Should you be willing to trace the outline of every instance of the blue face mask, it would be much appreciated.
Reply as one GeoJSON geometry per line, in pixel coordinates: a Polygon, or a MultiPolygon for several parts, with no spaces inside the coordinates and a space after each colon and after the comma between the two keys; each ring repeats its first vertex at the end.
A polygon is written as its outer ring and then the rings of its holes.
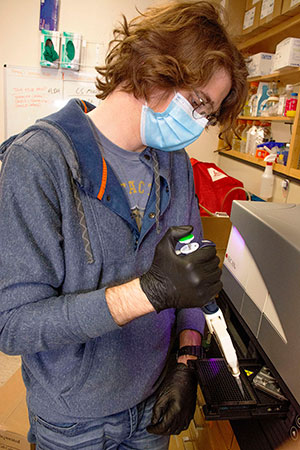
{"type": "Polygon", "coordinates": [[[157,149],[168,151],[175,151],[181,149],[195,141],[201,134],[205,128],[208,122],[207,118],[201,116],[195,112],[193,116],[193,107],[180,93],[176,93],[166,110],[161,113],[155,112],[146,105],[143,104],[141,116],[141,138],[144,145],[157,149]]]}

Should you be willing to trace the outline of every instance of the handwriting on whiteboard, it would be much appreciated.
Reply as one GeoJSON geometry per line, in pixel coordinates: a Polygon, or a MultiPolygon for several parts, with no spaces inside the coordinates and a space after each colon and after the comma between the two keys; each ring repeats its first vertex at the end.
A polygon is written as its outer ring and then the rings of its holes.
{"type": "Polygon", "coordinates": [[[33,124],[36,120],[51,114],[61,108],[72,98],[80,98],[96,105],[98,101],[96,97],[97,91],[95,86],[96,76],[96,71],[93,73],[88,72],[76,73],[51,69],[8,66],[4,70],[5,92],[5,136],[8,137],[21,131],[27,127],[33,124]]]}
{"type": "Polygon", "coordinates": [[[38,108],[46,104],[52,103],[52,98],[48,97],[52,95],[61,96],[61,89],[56,87],[54,88],[49,88],[46,86],[43,87],[23,87],[13,88],[13,96],[16,109],[17,108],[30,108],[28,107],[38,108]]]}

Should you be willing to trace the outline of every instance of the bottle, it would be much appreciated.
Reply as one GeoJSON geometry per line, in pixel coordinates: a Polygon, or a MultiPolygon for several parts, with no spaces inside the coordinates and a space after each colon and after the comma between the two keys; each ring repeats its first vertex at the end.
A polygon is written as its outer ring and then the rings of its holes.
{"type": "Polygon", "coordinates": [[[254,121],[252,125],[248,131],[247,132],[246,144],[245,151],[246,154],[255,154],[256,146],[256,142],[258,127],[260,126],[260,122],[258,121],[254,121]]]}
{"type": "Polygon", "coordinates": [[[265,100],[269,97],[268,92],[270,91],[269,87],[269,83],[264,82],[260,82],[259,84],[257,93],[253,103],[253,115],[256,116],[260,116],[261,114],[261,106],[264,100],[265,100]]]}
{"type": "Polygon", "coordinates": [[[289,84],[285,86],[279,96],[278,109],[277,114],[280,116],[284,116],[285,114],[285,109],[287,97],[292,91],[293,89],[293,85],[289,84]]]}
{"type": "Polygon", "coordinates": [[[256,95],[259,82],[258,82],[252,81],[254,82],[250,82],[250,84],[247,98],[243,111],[243,116],[252,116],[252,106],[253,100],[256,95]]]}
{"type": "Polygon", "coordinates": [[[277,84],[276,82],[272,82],[270,88],[267,92],[268,96],[268,98],[264,100],[261,104],[261,116],[266,116],[268,117],[273,116],[277,116],[278,112],[278,106],[279,100],[277,84]]]}
{"type": "Polygon", "coordinates": [[[246,126],[243,130],[241,134],[240,151],[241,153],[245,153],[246,147],[247,136],[247,132],[251,127],[253,123],[251,120],[246,122],[246,126]]]}
{"type": "Polygon", "coordinates": [[[287,112],[289,108],[289,104],[292,97],[293,85],[287,85],[286,88],[286,98],[285,103],[284,116],[286,116],[286,112],[287,112]]]}
{"type": "Polygon", "coordinates": [[[268,142],[270,142],[272,138],[271,131],[271,123],[269,122],[261,122],[258,126],[256,131],[255,142],[252,143],[249,153],[255,156],[256,152],[257,146],[258,145],[268,142]]]}
{"type": "Polygon", "coordinates": [[[278,147],[277,158],[276,162],[285,166],[287,165],[287,161],[288,157],[290,144],[288,143],[279,143],[278,147]]]}
{"type": "Polygon", "coordinates": [[[284,147],[283,153],[284,157],[284,159],[283,163],[286,167],[287,163],[287,160],[289,155],[290,143],[286,143],[284,147]]]}
{"type": "Polygon", "coordinates": [[[242,132],[246,126],[247,124],[248,123],[244,120],[238,120],[236,131],[233,137],[232,142],[232,150],[239,151],[240,151],[241,138],[242,132]]]}
{"type": "Polygon", "coordinates": [[[285,165],[284,159],[285,155],[285,144],[283,143],[276,143],[277,145],[277,156],[276,163],[278,164],[285,165]]]}
{"type": "Polygon", "coordinates": [[[273,173],[273,164],[275,161],[277,156],[275,152],[274,154],[270,154],[265,157],[263,161],[266,161],[266,166],[261,179],[260,194],[261,198],[266,200],[272,197],[273,193],[274,176],[273,173]]]}
{"type": "Polygon", "coordinates": [[[264,101],[261,106],[261,116],[269,117],[272,116],[276,116],[278,115],[278,111],[279,97],[275,95],[271,95],[265,100],[264,101]]]}
{"type": "Polygon", "coordinates": [[[296,113],[298,98],[298,94],[294,92],[292,94],[291,92],[291,97],[288,101],[287,99],[286,106],[285,115],[288,117],[295,117],[296,113]]]}
{"type": "Polygon", "coordinates": [[[259,144],[257,145],[256,150],[255,157],[260,158],[258,159],[263,159],[269,154],[270,154],[272,147],[273,142],[265,142],[267,143],[259,144]]]}

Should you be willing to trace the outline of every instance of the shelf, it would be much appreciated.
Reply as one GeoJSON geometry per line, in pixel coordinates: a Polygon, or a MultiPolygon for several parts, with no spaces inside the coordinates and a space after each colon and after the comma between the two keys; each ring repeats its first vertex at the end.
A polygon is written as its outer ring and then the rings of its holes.
{"type": "MultiPolygon", "coordinates": [[[[248,154],[240,153],[239,151],[231,150],[220,150],[219,153],[224,156],[228,156],[246,162],[253,164],[257,166],[264,167],[266,166],[266,163],[261,159],[254,156],[248,154]]],[[[293,175],[288,173],[290,172],[289,171],[287,167],[283,165],[279,164],[274,164],[273,167],[274,172],[275,172],[286,175],[286,176],[290,175],[294,177],[295,178],[300,179],[300,170],[293,170],[293,175]]]]}
{"type": "Polygon", "coordinates": [[[245,40],[239,44],[238,43],[238,48],[244,53],[251,52],[252,54],[258,52],[262,51],[261,49],[266,52],[274,52],[276,45],[285,38],[290,36],[295,37],[300,37],[300,14],[290,17],[287,16],[287,19],[277,25],[265,30],[261,31],[259,29],[255,30],[255,36],[247,38],[245,35],[245,40]]]}
{"type": "Polygon", "coordinates": [[[259,121],[264,122],[281,122],[289,124],[291,124],[294,122],[294,118],[285,117],[279,116],[268,116],[270,117],[264,116],[239,116],[238,119],[247,120],[259,121]]]}
{"type": "Polygon", "coordinates": [[[266,81],[264,82],[272,81],[276,81],[283,84],[294,84],[299,83],[300,75],[300,67],[291,67],[289,68],[276,71],[278,72],[271,73],[268,75],[264,75],[260,77],[248,77],[247,80],[250,84],[251,81],[266,81]]]}
{"type": "Polygon", "coordinates": [[[247,78],[248,82],[254,81],[265,82],[272,81],[277,80],[275,81],[288,79],[295,78],[295,82],[299,82],[300,74],[300,68],[289,68],[287,69],[282,69],[284,70],[274,72],[274,73],[262,76],[253,77],[249,77],[247,78]]]}

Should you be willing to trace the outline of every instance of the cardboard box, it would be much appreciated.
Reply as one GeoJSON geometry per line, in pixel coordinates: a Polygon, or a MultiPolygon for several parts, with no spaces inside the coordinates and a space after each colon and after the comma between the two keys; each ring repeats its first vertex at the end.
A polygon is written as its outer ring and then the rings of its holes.
{"type": "Polygon", "coordinates": [[[223,263],[227,246],[232,224],[229,217],[205,216],[201,217],[203,228],[203,234],[204,238],[212,241],[216,244],[217,254],[220,258],[221,266],[223,263]]]}
{"type": "Polygon", "coordinates": [[[279,70],[291,67],[300,67],[300,39],[296,38],[289,37],[280,42],[276,47],[275,56],[273,62],[273,71],[279,70]]]}
{"type": "Polygon", "coordinates": [[[246,1],[246,5],[245,9],[248,10],[250,9],[258,3],[261,1],[259,0],[248,0],[246,1]]]}
{"type": "Polygon", "coordinates": [[[30,450],[31,446],[27,440],[27,433],[29,429],[29,424],[26,400],[26,392],[21,373],[21,369],[18,369],[0,389],[0,396],[1,400],[0,405],[0,448],[4,450],[30,450]]]}
{"type": "Polygon", "coordinates": [[[260,52],[249,57],[246,62],[247,67],[249,75],[247,76],[252,77],[254,77],[268,75],[272,73],[273,61],[275,54],[271,53],[268,53],[260,52]]]}
{"type": "Polygon", "coordinates": [[[247,34],[251,32],[257,28],[259,24],[260,11],[261,7],[261,1],[259,1],[256,5],[249,9],[245,11],[243,25],[242,30],[242,34],[247,34]]]}
{"type": "Polygon", "coordinates": [[[259,23],[260,26],[270,27],[279,23],[285,20],[287,18],[281,15],[282,5],[282,0],[262,0],[261,8],[260,12],[259,23]]]}
{"type": "Polygon", "coordinates": [[[292,16],[299,13],[300,11],[300,0],[283,0],[282,9],[282,14],[284,14],[288,16],[292,16]]]}

